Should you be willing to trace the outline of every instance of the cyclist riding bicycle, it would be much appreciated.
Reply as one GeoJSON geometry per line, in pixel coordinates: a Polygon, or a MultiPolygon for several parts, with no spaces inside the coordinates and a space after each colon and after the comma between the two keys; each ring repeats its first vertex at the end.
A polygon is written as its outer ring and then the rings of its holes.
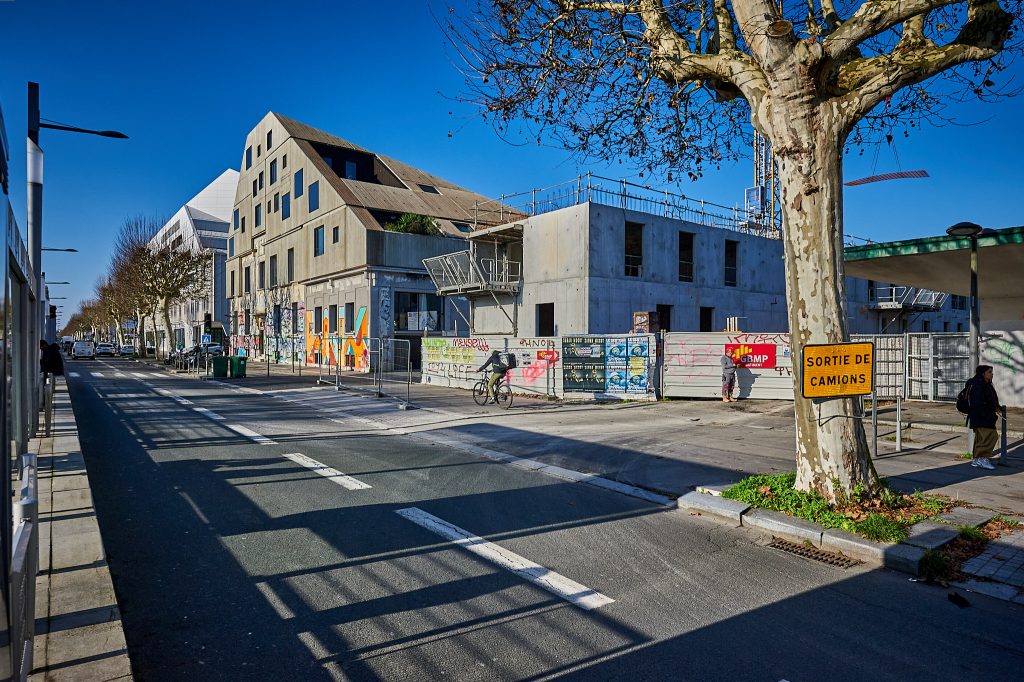
{"type": "Polygon", "coordinates": [[[495,395],[495,387],[508,371],[509,367],[503,363],[498,350],[493,350],[490,356],[477,371],[484,371],[491,366],[491,373],[487,385],[487,396],[491,402],[497,402],[495,395]]]}

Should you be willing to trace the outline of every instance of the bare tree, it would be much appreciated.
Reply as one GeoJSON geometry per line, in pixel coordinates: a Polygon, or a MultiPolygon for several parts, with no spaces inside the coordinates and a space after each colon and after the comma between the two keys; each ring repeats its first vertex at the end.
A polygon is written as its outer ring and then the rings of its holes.
{"type": "MultiPolygon", "coordinates": [[[[995,80],[1019,46],[1008,41],[1021,15],[1021,0],[814,0],[785,4],[773,0],[478,0],[465,12],[451,11],[446,25],[465,64],[471,98],[503,135],[525,130],[542,142],[554,142],[592,158],[611,159],[627,156],[651,170],[663,168],[696,177],[704,166],[745,155],[751,127],[770,139],[779,166],[789,320],[794,358],[808,344],[848,341],[843,265],[842,155],[846,144],[947,116],[943,103],[966,96],[988,99],[1002,94],[995,80]]],[[[877,481],[861,423],[848,417],[854,410],[851,398],[813,404],[795,391],[797,488],[818,490],[830,499],[860,483],[872,488],[877,481]]]]}
{"type": "Polygon", "coordinates": [[[161,223],[160,219],[139,215],[124,219],[115,240],[113,260],[110,267],[112,279],[123,289],[123,295],[126,299],[126,305],[134,314],[136,322],[138,353],[141,358],[146,356],[145,326],[146,319],[156,317],[157,297],[154,292],[152,255],[148,244],[159,229],[161,223]]]}

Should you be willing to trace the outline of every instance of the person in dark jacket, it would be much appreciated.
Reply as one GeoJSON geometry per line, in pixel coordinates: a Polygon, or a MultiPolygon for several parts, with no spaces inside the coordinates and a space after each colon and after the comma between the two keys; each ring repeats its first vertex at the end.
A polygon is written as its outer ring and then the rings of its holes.
{"type": "Polygon", "coordinates": [[[503,363],[498,350],[493,350],[491,354],[488,358],[477,371],[483,371],[488,368],[492,369],[487,384],[487,396],[491,401],[496,402],[495,387],[499,380],[505,376],[508,371],[509,367],[503,363]]]}
{"type": "Polygon", "coordinates": [[[993,367],[988,365],[978,365],[968,393],[969,410],[968,415],[968,424],[975,436],[974,442],[972,466],[988,469],[994,469],[992,462],[993,452],[997,439],[996,421],[1001,408],[996,390],[992,384],[993,374],[993,367]]]}
{"type": "Polygon", "coordinates": [[[49,374],[56,376],[61,376],[65,373],[59,345],[55,343],[51,344],[44,340],[40,340],[40,347],[41,354],[40,359],[40,370],[45,376],[49,374]]]}

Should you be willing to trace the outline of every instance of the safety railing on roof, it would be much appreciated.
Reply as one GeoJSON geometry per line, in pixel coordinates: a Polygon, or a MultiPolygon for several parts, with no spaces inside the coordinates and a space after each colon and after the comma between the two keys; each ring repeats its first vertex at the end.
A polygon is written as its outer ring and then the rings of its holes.
{"type": "Polygon", "coordinates": [[[937,310],[942,307],[949,294],[922,288],[902,286],[892,286],[875,288],[874,298],[871,302],[871,307],[879,309],[898,309],[937,310]]]}
{"type": "Polygon", "coordinates": [[[781,238],[781,220],[768,224],[754,220],[741,208],[724,206],[624,180],[616,180],[588,173],[571,180],[548,187],[500,196],[497,201],[477,202],[474,211],[474,219],[477,226],[504,224],[519,219],[589,202],[671,218],[684,221],[777,239],[781,238]]]}

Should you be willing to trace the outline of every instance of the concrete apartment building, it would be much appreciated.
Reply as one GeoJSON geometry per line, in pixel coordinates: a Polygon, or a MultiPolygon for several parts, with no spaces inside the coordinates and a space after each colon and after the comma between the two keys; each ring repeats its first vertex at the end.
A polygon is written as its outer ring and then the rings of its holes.
{"type": "Polygon", "coordinates": [[[497,223],[481,219],[481,207],[495,205],[490,200],[447,181],[281,115],[269,112],[247,136],[233,206],[228,244],[227,289],[230,302],[232,347],[287,363],[292,357],[362,369],[368,356],[365,340],[378,337],[409,338],[416,358],[424,329],[437,333],[455,333],[460,323],[455,307],[466,303],[439,297],[424,268],[422,259],[464,248],[464,238],[476,225],[497,223]],[[395,232],[384,228],[406,213],[432,217],[439,234],[427,235],[395,232]]]}
{"type": "MultiPolygon", "coordinates": [[[[467,249],[424,261],[441,294],[468,297],[470,304],[471,333],[529,337],[622,333],[634,327],[634,312],[650,311],[650,331],[724,331],[733,316],[741,330],[778,331],[788,330],[783,252],[779,229],[749,221],[741,212],[625,183],[587,176],[586,185],[574,180],[567,189],[553,189],[553,198],[539,198],[533,193],[522,218],[493,227],[477,229],[469,236],[467,249]]],[[[851,333],[899,333],[909,331],[963,331],[967,324],[966,303],[959,297],[847,277],[851,333]]]]}
{"type": "Polygon", "coordinates": [[[226,293],[226,273],[227,241],[233,203],[239,175],[234,169],[227,169],[195,196],[178,209],[150,241],[151,248],[187,249],[194,252],[205,250],[212,252],[210,284],[206,296],[181,302],[171,307],[170,314],[173,337],[169,343],[161,320],[157,319],[158,343],[165,351],[194,345],[200,342],[202,320],[207,313],[213,318],[212,333],[214,342],[223,342],[229,317],[226,293]]]}

